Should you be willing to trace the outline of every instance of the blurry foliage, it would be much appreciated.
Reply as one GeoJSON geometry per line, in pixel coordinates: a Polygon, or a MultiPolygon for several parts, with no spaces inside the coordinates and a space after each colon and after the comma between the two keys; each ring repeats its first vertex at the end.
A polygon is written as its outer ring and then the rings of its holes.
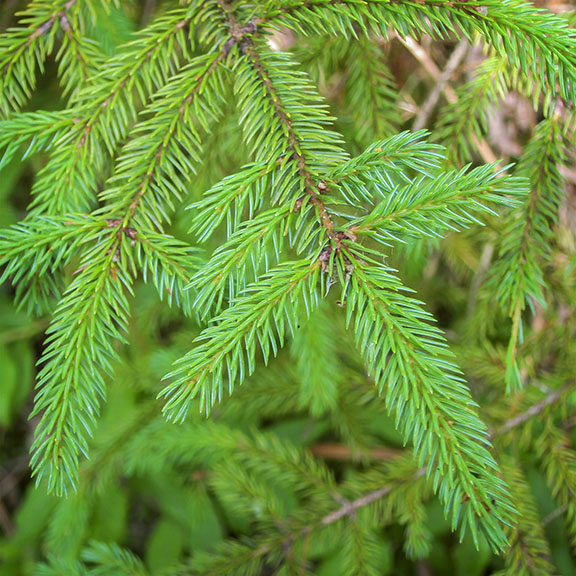
{"type": "Polygon", "coordinates": [[[540,2],[543,12],[521,1],[229,1],[5,0],[0,7],[0,338],[0,575],[290,575],[570,575],[576,573],[575,282],[576,183],[573,106],[576,90],[576,18],[559,2],[540,2]],[[425,305],[408,296],[407,285],[425,305]]]}

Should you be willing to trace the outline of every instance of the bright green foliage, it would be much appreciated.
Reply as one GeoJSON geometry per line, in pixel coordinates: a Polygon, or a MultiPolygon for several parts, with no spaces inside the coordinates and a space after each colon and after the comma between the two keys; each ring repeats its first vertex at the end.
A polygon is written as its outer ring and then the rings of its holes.
{"type": "MultiPolygon", "coordinates": [[[[0,38],[0,138],[0,201],[23,214],[0,231],[0,395],[0,427],[16,426],[32,381],[32,359],[39,350],[32,421],[31,473],[37,485],[18,499],[14,522],[7,525],[0,481],[0,574],[120,575],[411,574],[417,561],[439,573],[473,574],[461,558],[476,554],[477,574],[570,574],[576,541],[576,454],[573,449],[576,273],[573,176],[576,39],[572,20],[519,1],[266,0],[251,2],[208,0],[167,1],[36,0],[27,4],[0,38]],[[435,63],[457,42],[465,54],[468,41],[485,47],[467,76],[455,69],[438,76],[435,63]],[[429,92],[446,94],[425,130],[410,131],[410,114],[425,111],[429,92]],[[508,98],[530,111],[528,120],[504,117],[508,98]],[[438,84],[434,89],[402,46],[407,46],[438,84]],[[562,529],[547,529],[558,515],[564,519],[562,529]]],[[[10,455],[1,451],[0,464],[10,471],[10,455]]],[[[11,6],[0,12],[4,22],[12,21],[11,6]]]]}

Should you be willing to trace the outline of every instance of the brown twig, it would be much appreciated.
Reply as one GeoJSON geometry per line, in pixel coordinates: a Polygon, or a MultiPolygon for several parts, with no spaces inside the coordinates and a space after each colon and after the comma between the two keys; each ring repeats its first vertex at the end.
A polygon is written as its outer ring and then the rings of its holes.
{"type": "Polygon", "coordinates": [[[359,457],[374,460],[378,460],[387,461],[402,454],[401,450],[389,448],[376,448],[357,454],[348,447],[342,444],[332,443],[319,443],[310,446],[309,449],[314,456],[331,460],[353,460],[359,457]]]}
{"type": "MultiPolygon", "coordinates": [[[[322,518],[320,523],[324,526],[331,524],[346,516],[350,516],[355,514],[357,510],[372,503],[377,501],[386,496],[393,490],[393,486],[387,486],[369,493],[355,500],[345,504],[340,508],[322,518]]],[[[424,475],[427,469],[423,467],[418,470],[414,476],[413,480],[416,480],[424,475]]]]}
{"type": "MultiPolygon", "coordinates": [[[[435,82],[439,83],[442,73],[438,67],[426,51],[410,36],[404,37],[397,35],[396,37],[412,54],[420,63],[424,69],[435,82]]],[[[486,163],[494,163],[499,160],[488,144],[484,139],[479,139],[473,134],[473,140],[480,155],[486,163]]],[[[443,83],[441,90],[449,103],[453,104],[458,101],[458,95],[447,81],[443,83]]]]}
{"type": "Polygon", "coordinates": [[[532,406],[524,412],[509,420],[502,426],[497,429],[494,434],[499,435],[504,434],[517,427],[543,412],[547,407],[559,400],[564,393],[573,388],[573,384],[570,383],[565,385],[559,389],[552,391],[541,401],[539,403],[532,406]]]}
{"type": "Polygon", "coordinates": [[[417,117],[414,122],[413,127],[414,132],[423,128],[428,124],[430,115],[436,106],[441,95],[452,76],[467,54],[470,47],[469,41],[465,38],[461,40],[453,51],[444,69],[439,75],[434,88],[424,103],[421,107],[417,117]]]}

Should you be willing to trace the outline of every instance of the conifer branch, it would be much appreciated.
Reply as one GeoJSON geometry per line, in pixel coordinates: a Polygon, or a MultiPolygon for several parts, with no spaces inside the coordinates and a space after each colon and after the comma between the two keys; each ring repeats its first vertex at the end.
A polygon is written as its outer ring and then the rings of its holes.
{"type": "Polygon", "coordinates": [[[237,299],[232,306],[214,319],[214,324],[203,331],[197,340],[203,343],[193,349],[177,363],[177,369],[167,376],[176,380],[164,388],[160,396],[168,399],[163,410],[169,420],[184,421],[195,395],[200,394],[201,409],[209,413],[213,405],[222,399],[226,379],[229,393],[255,370],[256,345],[259,345],[265,361],[283,345],[287,327],[293,332],[297,318],[307,315],[317,306],[320,264],[302,260],[283,263],[266,275],[258,282],[247,287],[246,294],[237,299]]]}
{"type": "MultiPolygon", "coordinates": [[[[99,400],[105,396],[104,380],[101,373],[93,374],[96,381],[88,388],[80,380],[87,378],[85,364],[110,368],[107,357],[113,355],[110,338],[122,340],[121,333],[125,330],[128,305],[123,292],[113,288],[122,283],[129,292],[135,267],[128,243],[135,243],[140,231],[159,227],[172,193],[178,198],[182,187],[179,174],[185,177],[191,167],[190,160],[180,155],[174,141],[176,133],[180,138],[178,145],[187,145],[189,154],[199,145],[200,139],[189,116],[191,107],[198,111],[197,96],[206,83],[215,82],[214,73],[223,57],[221,53],[199,58],[184,72],[175,98],[165,100],[163,110],[153,118],[157,124],[152,124],[153,135],[129,142],[125,156],[120,159],[115,180],[121,184],[102,193],[108,204],[104,211],[110,233],[102,243],[99,256],[83,265],[77,280],[69,289],[58,310],[49,332],[53,334],[43,358],[46,363],[39,379],[41,390],[37,396],[35,413],[43,413],[34,447],[33,465],[39,482],[45,475],[49,482],[49,489],[61,494],[67,491],[67,483],[76,484],[79,451],[87,452],[87,437],[91,435],[98,412],[99,400]],[[78,314],[78,326],[90,321],[91,329],[81,329],[79,335],[71,334],[64,321],[72,313],[78,314]],[[134,150],[147,160],[140,165],[140,179],[131,174],[134,157],[134,150]],[[72,345],[78,349],[76,358],[67,364],[58,350],[69,350],[72,345]],[[94,309],[79,306],[90,299],[95,299],[94,309]],[[76,418],[81,418],[82,429],[76,430],[76,418]],[[53,364],[56,357],[61,363],[57,371],[53,364]],[[105,326],[110,322],[119,326],[116,330],[105,326]],[[158,174],[170,176],[173,183],[165,177],[161,179],[158,174]],[[60,405],[61,395],[69,400],[60,405]],[[123,170],[128,173],[122,186],[123,170]],[[165,117],[170,128],[165,132],[165,117]],[[187,120],[185,126],[180,126],[183,118],[187,120]],[[161,166],[160,157],[168,163],[161,166]],[[75,385],[75,395],[69,390],[75,385]],[[147,210],[144,217],[142,203],[147,210]]],[[[169,280],[168,290],[174,289],[174,280],[180,276],[177,298],[181,297],[183,283],[189,280],[164,267],[161,277],[155,274],[156,283],[161,295],[169,280]]],[[[207,119],[197,115],[196,120],[207,130],[207,119]]],[[[158,259],[147,265],[157,269],[158,259]]],[[[163,258],[164,266],[172,263],[163,258]]],[[[218,102],[211,102],[213,110],[218,102]]]]}
{"type": "Polygon", "coordinates": [[[524,194],[521,186],[525,183],[520,179],[502,177],[505,168],[495,173],[493,165],[486,165],[472,170],[465,169],[458,172],[445,172],[439,177],[431,179],[427,183],[425,177],[417,180],[405,187],[381,191],[382,201],[375,206],[371,213],[354,221],[350,231],[359,236],[368,236],[384,244],[411,236],[416,238],[429,237],[440,237],[448,230],[455,230],[480,223],[474,214],[478,212],[495,213],[485,204],[489,202],[515,205],[514,197],[524,194]]]}
{"type": "Polygon", "coordinates": [[[513,576],[519,574],[525,574],[529,576],[536,576],[540,574],[552,575],[556,572],[550,562],[551,553],[540,519],[537,507],[527,482],[522,473],[518,462],[506,462],[503,468],[504,475],[511,488],[511,493],[520,514],[518,527],[511,535],[511,544],[505,557],[506,569],[498,573],[498,576],[513,576]]]}
{"type": "Polygon", "coordinates": [[[261,206],[266,191],[272,184],[274,165],[268,165],[264,163],[254,163],[242,167],[240,171],[225,178],[205,192],[203,199],[190,205],[187,209],[194,210],[193,220],[190,231],[196,234],[200,242],[205,242],[215,231],[225,218],[228,237],[236,231],[241,222],[245,207],[248,202],[248,219],[253,219],[257,208],[261,206]]]}
{"type": "Polygon", "coordinates": [[[81,3],[75,2],[68,12],[60,15],[60,25],[63,35],[60,48],[56,56],[59,66],[59,74],[63,88],[63,95],[73,97],[81,88],[88,85],[104,63],[104,59],[95,42],[88,39],[83,36],[85,14],[83,13],[89,8],[81,3]]]}
{"type": "Polygon", "coordinates": [[[253,142],[253,150],[257,161],[275,162],[279,160],[286,176],[278,175],[283,185],[274,195],[274,202],[288,202],[294,207],[302,194],[314,208],[319,222],[324,229],[327,237],[332,240],[336,238],[333,220],[321,197],[321,192],[326,192],[326,184],[320,180],[323,171],[346,158],[340,147],[341,140],[338,135],[323,128],[331,120],[324,111],[324,106],[301,75],[290,71],[293,64],[286,54],[260,53],[253,44],[245,47],[247,65],[237,71],[237,91],[240,95],[247,140],[253,142]],[[247,94],[253,95],[258,86],[265,97],[260,99],[260,105],[271,110],[272,126],[262,125],[261,117],[255,117],[254,112],[248,107],[247,94]],[[308,96],[308,106],[304,109],[302,100],[296,101],[288,91],[288,82],[308,96]]]}
{"type": "Polygon", "coordinates": [[[46,481],[50,491],[62,495],[77,484],[80,454],[87,455],[89,439],[93,434],[101,402],[106,397],[104,375],[112,373],[111,362],[117,355],[112,343],[122,339],[127,327],[128,305],[124,290],[131,291],[132,279],[125,271],[127,254],[122,235],[106,236],[87,253],[74,281],[69,287],[56,311],[48,332],[47,346],[41,359],[43,366],[38,377],[38,390],[33,414],[42,414],[36,430],[31,464],[38,483],[46,481]]]}
{"type": "Polygon", "coordinates": [[[508,349],[506,383],[508,392],[520,389],[523,385],[517,366],[518,347],[522,340],[522,322],[521,315],[528,303],[532,299],[544,306],[545,301],[542,287],[544,283],[542,267],[548,258],[553,225],[557,221],[559,204],[561,200],[562,179],[559,168],[563,161],[563,139],[558,115],[543,121],[537,128],[536,132],[516,173],[530,177],[533,187],[520,218],[512,216],[503,237],[500,250],[501,256],[499,263],[492,272],[489,281],[494,287],[502,307],[506,309],[512,320],[512,331],[508,349]]]}
{"type": "Polygon", "coordinates": [[[90,546],[82,551],[82,559],[90,565],[98,566],[92,570],[96,573],[96,569],[101,574],[107,573],[128,574],[132,576],[149,576],[149,572],[145,567],[144,563],[132,553],[122,548],[115,544],[100,542],[92,542],[90,546]]]}
{"type": "MultiPolygon", "coordinates": [[[[159,525],[172,514],[165,493],[198,508],[180,515],[193,555],[190,566],[172,572],[230,575],[310,570],[325,540],[330,542],[345,573],[380,574],[384,555],[383,529],[392,522],[402,528],[404,551],[409,560],[428,555],[433,542],[427,519],[428,499],[436,492],[452,526],[479,546],[481,531],[495,553],[511,545],[506,571],[550,571],[549,548],[524,476],[536,459],[576,541],[575,460],[557,413],[567,403],[574,354],[565,343],[573,341],[573,267],[565,168],[575,120],[568,106],[576,97],[576,21],[539,11],[521,0],[262,0],[253,4],[223,0],[190,0],[134,34],[137,17],[108,0],[32,0],[19,26],[0,37],[0,170],[17,179],[17,157],[39,154],[30,210],[23,221],[0,233],[0,283],[11,281],[16,302],[36,313],[53,312],[41,359],[33,416],[39,421],[32,449],[33,476],[55,494],[78,493],[57,505],[42,529],[45,573],[147,571],[135,555],[112,544],[94,544],[79,555],[107,488],[117,484],[121,505],[130,505],[129,479],[138,476],[158,488],[159,525]],[[443,90],[450,104],[433,138],[447,141],[449,155],[462,164],[488,132],[486,110],[511,89],[527,94],[544,115],[517,166],[447,168],[444,149],[425,141],[426,131],[395,133],[394,54],[382,48],[392,37],[418,38],[424,35],[465,43],[482,36],[494,54],[461,89],[446,82],[455,61],[443,73],[427,61],[439,83],[431,101],[443,90]],[[495,312],[464,321],[480,333],[462,344],[462,356],[479,401],[488,399],[504,473],[491,453],[491,438],[441,330],[383,259],[400,260],[400,274],[409,276],[433,248],[438,278],[423,274],[424,294],[446,291],[439,314],[448,334],[458,337],[466,294],[487,238],[492,247],[500,207],[514,207],[525,195],[526,177],[534,186],[521,211],[508,213],[496,261],[480,295],[498,299],[513,324],[507,357],[495,312]],[[35,90],[37,72],[54,59],[64,110],[20,112],[35,90]],[[210,518],[219,539],[237,520],[244,525],[208,554],[189,537],[196,527],[188,518],[210,518]],[[268,40],[272,30],[282,33],[317,73],[315,86],[291,53],[271,51],[268,40]],[[519,356],[527,358],[522,377],[544,385],[500,402],[502,379],[514,388],[519,356]],[[393,452],[402,442],[412,447],[388,463],[364,457],[384,441],[393,452]],[[322,460],[332,440],[348,450],[350,459],[335,466],[322,460]],[[112,370],[116,371],[111,408],[96,431],[112,370]],[[129,327],[136,332],[133,355],[117,363],[129,327]],[[490,227],[438,242],[446,233],[481,224],[488,215],[490,227]],[[522,343],[525,307],[535,302],[538,314],[522,343]],[[202,416],[251,376],[249,381],[206,422],[202,416]],[[327,101],[343,114],[341,128],[349,144],[334,129],[327,101]],[[187,228],[211,253],[206,259],[183,232],[187,228]],[[180,356],[159,395],[156,380],[180,356]],[[164,399],[162,418],[151,404],[150,393],[164,399]],[[507,462],[505,453],[512,444],[519,461],[507,462]],[[163,303],[140,285],[150,281],[163,303]],[[80,466],[92,444],[94,460],[80,466]],[[129,322],[132,292],[139,295],[129,322]],[[177,210],[187,197],[191,213],[177,210]],[[121,47],[115,35],[133,40],[121,47]]],[[[27,322],[15,313],[0,343],[0,364],[8,357],[7,401],[0,404],[0,427],[11,421],[27,390],[9,372],[27,343],[11,340],[26,331],[27,322]]],[[[9,222],[22,207],[16,203],[6,213],[9,222]]]]}
{"type": "Polygon", "coordinates": [[[76,3],[76,0],[35,0],[23,14],[20,22],[27,27],[13,28],[0,37],[0,92],[4,96],[0,101],[0,112],[6,117],[20,109],[26,102],[35,88],[36,78],[36,65],[42,71],[46,59],[52,52],[55,41],[55,35],[62,22],[67,22],[68,13],[76,3]]]}
{"type": "Polygon", "coordinates": [[[343,61],[355,64],[346,68],[345,89],[347,93],[348,108],[357,128],[357,138],[359,142],[366,144],[396,133],[399,118],[397,113],[398,101],[397,91],[386,63],[383,58],[382,47],[371,38],[361,38],[352,42],[340,38],[338,43],[344,50],[343,61]]]}
{"type": "Polygon", "coordinates": [[[536,442],[536,448],[542,467],[546,474],[547,480],[557,504],[563,507],[572,548],[576,547],[576,459],[570,448],[570,440],[565,434],[556,428],[548,418],[545,423],[544,430],[536,442]]]}
{"type": "Polygon", "coordinates": [[[473,79],[460,88],[442,111],[438,129],[438,139],[447,145],[450,159],[458,165],[462,164],[463,159],[470,158],[476,149],[487,162],[493,162],[494,154],[489,148],[484,138],[487,132],[488,111],[497,101],[503,97],[512,84],[509,68],[508,60],[500,56],[494,56],[487,59],[475,70],[473,79]]]}
{"type": "Polygon", "coordinates": [[[136,246],[136,260],[142,273],[142,278],[146,283],[150,277],[159,294],[161,300],[165,299],[170,306],[173,302],[188,316],[195,315],[197,308],[192,301],[192,292],[189,288],[190,281],[199,271],[203,262],[198,253],[199,251],[189,245],[170,236],[147,231],[139,234],[134,231],[129,234],[135,235],[131,242],[136,246]]]}
{"type": "Polygon", "coordinates": [[[475,413],[474,404],[457,368],[451,360],[440,331],[429,325],[429,316],[420,306],[419,302],[400,293],[405,289],[389,270],[364,263],[368,257],[352,245],[344,253],[354,267],[348,292],[348,324],[354,316],[354,330],[357,343],[376,385],[383,392],[388,410],[395,415],[396,424],[406,440],[412,438],[416,458],[421,466],[427,461],[427,475],[433,477],[433,485],[451,518],[453,530],[460,521],[461,535],[468,528],[476,541],[478,526],[483,530],[490,544],[496,549],[503,549],[507,542],[501,525],[511,523],[514,510],[508,499],[506,487],[501,481],[495,482],[496,463],[487,449],[489,442],[485,426],[475,413]]]}
{"type": "Polygon", "coordinates": [[[342,376],[343,366],[338,354],[338,347],[333,335],[337,329],[329,313],[329,308],[324,301],[311,316],[306,323],[299,328],[294,335],[290,347],[290,353],[295,364],[296,372],[300,382],[299,405],[303,407],[308,407],[312,415],[319,416],[337,411],[339,382],[343,380],[342,376]]]}
{"type": "Polygon", "coordinates": [[[335,168],[329,174],[329,181],[335,184],[348,202],[364,211],[366,202],[373,206],[382,195],[382,189],[392,190],[399,185],[413,183],[407,172],[412,171],[431,178],[438,172],[443,158],[443,148],[423,140],[426,131],[413,132],[403,132],[389,138],[372,143],[365,151],[335,168]]]}
{"type": "Polygon", "coordinates": [[[212,92],[223,83],[221,63],[226,55],[222,52],[195,58],[182,73],[171,80],[160,93],[159,103],[150,107],[151,119],[138,124],[133,131],[138,135],[125,146],[117,163],[116,172],[107,189],[102,192],[101,197],[108,205],[101,211],[110,219],[121,219],[124,226],[134,226],[158,231],[169,217],[166,211],[167,207],[174,208],[173,199],[180,200],[185,189],[184,182],[194,170],[194,163],[200,163],[202,135],[209,131],[211,125],[221,114],[221,99],[205,100],[204,91],[212,92]],[[140,163],[134,168],[134,156],[141,158],[140,163]]]}
{"type": "Polygon", "coordinates": [[[511,57],[521,70],[541,85],[542,90],[570,101],[574,99],[576,87],[575,56],[576,39],[564,19],[547,12],[537,10],[529,3],[517,0],[504,3],[492,0],[454,2],[450,0],[426,0],[417,4],[401,0],[393,2],[386,0],[367,0],[360,4],[354,0],[321,0],[312,4],[304,0],[268,0],[266,9],[261,17],[271,27],[287,25],[303,35],[323,33],[332,34],[338,33],[353,37],[373,31],[387,37],[389,27],[404,35],[418,36],[428,34],[434,37],[444,37],[447,31],[463,35],[471,42],[475,33],[482,33],[502,58],[511,57]]]}
{"type": "Polygon", "coordinates": [[[60,297],[62,285],[60,276],[63,268],[82,248],[83,244],[88,242],[103,228],[100,223],[91,218],[82,216],[63,218],[42,218],[16,225],[9,229],[0,232],[0,265],[6,265],[0,280],[0,285],[10,277],[16,288],[16,301],[22,307],[26,307],[29,313],[41,314],[53,308],[53,299],[60,297]]]}
{"type": "Polygon", "coordinates": [[[264,264],[264,273],[268,272],[269,267],[274,263],[273,258],[279,262],[283,244],[283,235],[290,212],[289,208],[283,207],[282,209],[270,210],[261,213],[249,221],[228,238],[226,242],[217,249],[200,273],[188,285],[197,290],[198,294],[194,304],[203,318],[223,309],[225,295],[229,302],[234,302],[240,293],[244,290],[247,280],[257,281],[261,273],[262,264],[264,264]]]}
{"type": "Polygon", "coordinates": [[[107,63],[106,71],[76,94],[73,111],[75,122],[73,127],[61,134],[49,163],[41,171],[33,189],[33,213],[48,213],[87,212],[93,207],[100,175],[105,167],[104,159],[115,154],[118,143],[126,137],[129,128],[136,118],[138,97],[144,102],[150,97],[150,92],[159,89],[180,66],[183,59],[189,55],[186,30],[197,14],[193,9],[188,8],[173,11],[143,31],[138,39],[127,46],[125,51],[107,63]],[[176,44],[182,50],[182,61],[179,52],[173,49],[176,44]]]}
{"type": "Polygon", "coordinates": [[[0,120],[0,148],[5,148],[0,163],[0,171],[12,161],[22,145],[30,141],[24,154],[22,160],[39,151],[51,149],[63,130],[72,126],[74,121],[70,114],[59,112],[36,112],[20,113],[5,120],[0,120]]]}

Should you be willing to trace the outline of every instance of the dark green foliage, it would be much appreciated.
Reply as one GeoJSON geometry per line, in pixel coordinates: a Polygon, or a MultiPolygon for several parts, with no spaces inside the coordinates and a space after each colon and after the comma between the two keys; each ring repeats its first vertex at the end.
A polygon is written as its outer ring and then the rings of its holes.
{"type": "Polygon", "coordinates": [[[0,429],[5,445],[0,452],[0,575],[357,575],[412,574],[416,568],[439,574],[572,574],[576,534],[576,455],[573,449],[575,338],[574,100],[576,96],[576,37],[572,19],[519,1],[264,0],[260,2],[182,1],[37,0],[7,3],[0,16],[0,58],[0,200],[7,213],[0,235],[0,429]],[[35,405],[25,407],[37,358],[35,405]],[[21,454],[30,448],[33,488],[21,454]],[[509,100],[526,115],[506,117],[509,100]]]}

